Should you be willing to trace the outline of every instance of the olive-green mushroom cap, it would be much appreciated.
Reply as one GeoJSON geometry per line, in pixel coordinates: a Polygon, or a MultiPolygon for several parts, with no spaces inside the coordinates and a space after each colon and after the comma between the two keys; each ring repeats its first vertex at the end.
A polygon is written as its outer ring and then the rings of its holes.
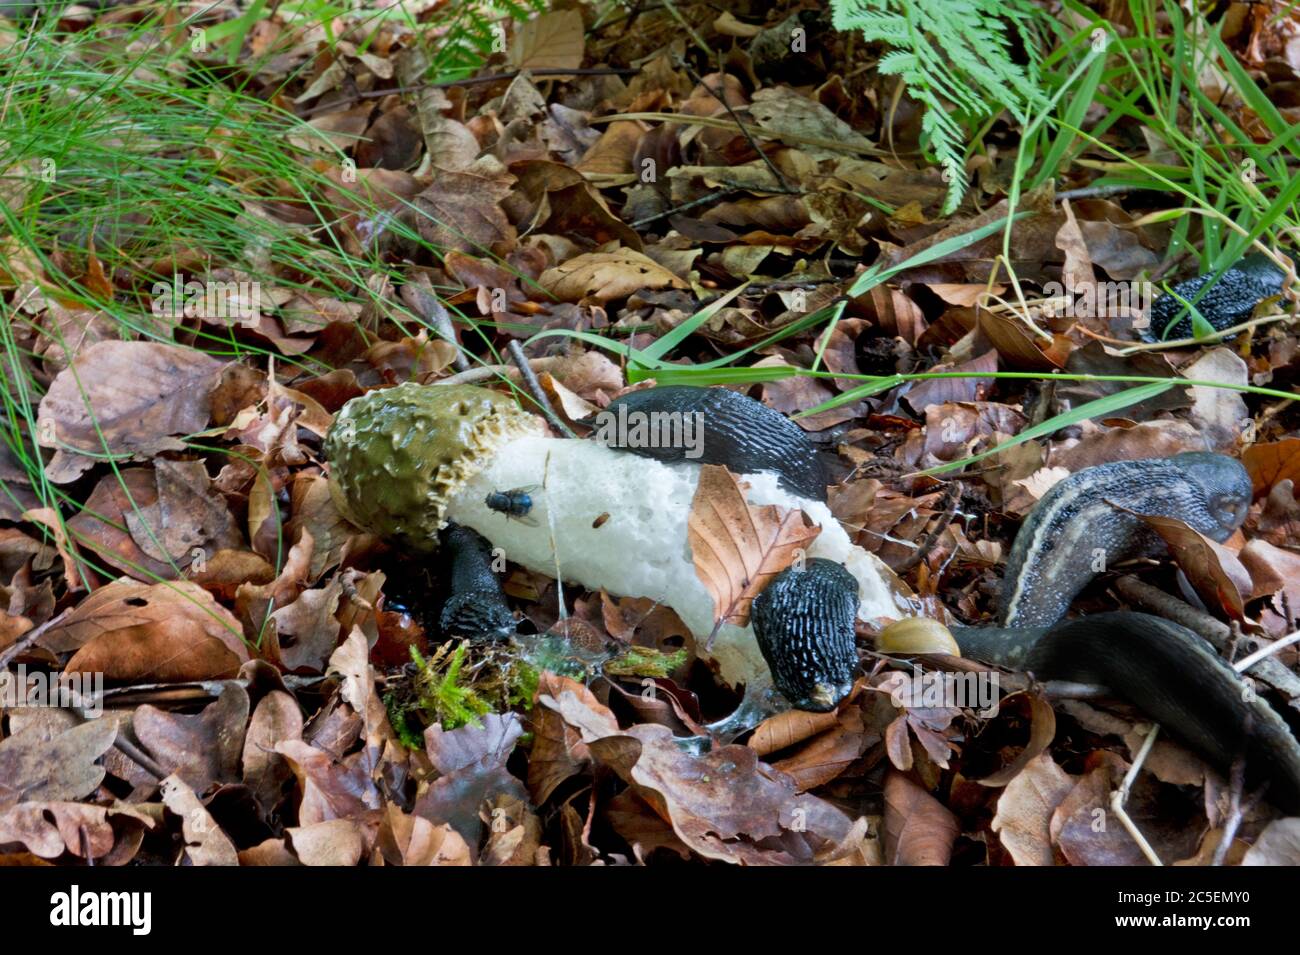
{"type": "Polygon", "coordinates": [[[437,531],[445,525],[448,500],[489,462],[505,443],[526,435],[542,434],[543,429],[537,418],[520,410],[512,400],[490,390],[468,385],[443,386],[406,383],[351,399],[339,412],[324,442],[332,494],[341,511],[359,527],[419,549],[435,548],[437,531]]]}

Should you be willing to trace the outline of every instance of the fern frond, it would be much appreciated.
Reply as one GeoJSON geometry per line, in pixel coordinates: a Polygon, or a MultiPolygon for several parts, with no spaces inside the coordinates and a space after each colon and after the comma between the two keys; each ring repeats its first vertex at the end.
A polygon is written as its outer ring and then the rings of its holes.
{"type": "Polygon", "coordinates": [[[860,29],[866,41],[881,43],[890,49],[877,63],[880,73],[899,76],[911,95],[923,106],[922,145],[945,170],[948,187],[943,213],[953,212],[965,193],[964,160],[966,150],[964,130],[1006,108],[1019,122],[1027,122],[1034,111],[1047,101],[1040,87],[1040,28],[1045,14],[1028,0],[832,0],[832,23],[838,30],[860,29]],[[1023,48],[1026,62],[1023,66],[1012,59],[1014,49],[1023,48]]]}

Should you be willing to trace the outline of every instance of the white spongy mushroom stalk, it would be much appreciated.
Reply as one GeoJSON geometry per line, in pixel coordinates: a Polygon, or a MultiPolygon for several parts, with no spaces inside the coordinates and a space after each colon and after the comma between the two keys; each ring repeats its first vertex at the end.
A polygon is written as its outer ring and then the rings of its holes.
{"type": "MultiPolygon", "coordinates": [[[[666,464],[589,441],[526,436],[503,445],[493,459],[450,498],[446,518],[476,530],[514,562],[541,573],[615,595],[650,598],[672,608],[702,644],[714,626],[714,602],[694,571],[686,527],[700,473],[699,463],[666,464]],[[531,487],[533,526],[487,507],[486,498],[491,492],[531,487]]],[[[822,529],[806,555],[839,561],[858,579],[860,591],[859,618],[870,621],[915,615],[903,587],[877,558],[853,544],[825,504],[794,495],[781,488],[773,474],[745,475],[749,503],[802,509],[822,529]]],[[[722,626],[709,655],[717,661],[722,677],[732,684],[749,683],[768,671],[750,627],[722,626]]]]}

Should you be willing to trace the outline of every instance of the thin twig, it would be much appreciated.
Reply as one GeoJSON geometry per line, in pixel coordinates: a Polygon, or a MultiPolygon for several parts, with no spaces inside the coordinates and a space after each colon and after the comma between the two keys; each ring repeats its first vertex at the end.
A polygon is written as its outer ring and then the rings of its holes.
{"type": "MultiPolygon", "coordinates": [[[[162,780],[169,774],[147,754],[127,738],[118,730],[112,745],[143,769],[158,780],[162,780]]],[[[99,718],[98,711],[92,716],[92,710],[99,711],[102,707],[102,700],[92,708],[77,690],[69,686],[65,688],[71,704],[65,708],[82,721],[99,718]]]]}
{"type": "Polygon", "coordinates": [[[69,608],[19,637],[14,643],[0,653],[0,670],[8,666],[11,661],[35,644],[46,632],[59,623],[70,613],[72,608],[69,608]]]}
{"type": "Polygon", "coordinates": [[[1231,768],[1229,782],[1229,807],[1222,829],[1219,842],[1215,849],[1210,866],[1223,866],[1237,831],[1246,814],[1251,811],[1262,798],[1265,792],[1263,787],[1248,796],[1244,796],[1245,782],[1245,756],[1240,754],[1234,760],[1231,768]]]}
{"type": "Polygon", "coordinates": [[[1244,758],[1239,754],[1234,760],[1231,767],[1229,785],[1229,804],[1227,816],[1210,863],[1211,867],[1218,867],[1223,865],[1241,819],[1241,797],[1244,784],[1244,758]]]}
{"type": "Polygon", "coordinates": [[[1055,680],[1048,680],[1037,684],[1046,700],[1072,700],[1089,701],[1113,698],[1114,694],[1109,688],[1101,685],[1073,681],[1055,680]]]}
{"type": "Polygon", "coordinates": [[[635,230],[652,223],[709,203],[735,192],[736,188],[723,188],[711,192],[698,198],[671,208],[663,212],[637,220],[629,224],[629,227],[635,230]]]}
{"type": "Polygon", "coordinates": [[[751,147],[759,156],[772,174],[782,191],[788,194],[796,194],[797,190],[793,189],[779,169],[757,142],[748,129],[727,101],[725,94],[725,80],[721,92],[715,91],[703,78],[684,58],[678,57],[676,62],[691,76],[692,80],[702,87],[719,102],[736,124],[740,131],[751,147]]]}
{"type": "Polygon", "coordinates": [[[909,556],[894,569],[898,575],[905,574],[927,557],[939,537],[952,523],[961,499],[960,482],[952,481],[945,490],[945,505],[939,520],[909,556]]]}
{"type": "MultiPolygon", "coordinates": [[[[1116,589],[1126,600],[1140,608],[1148,610],[1183,626],[1204,638],[1221,653],[1225,651],[1231,637],[1231,629],[1220,621],[1182,601],[1132,576],[1126,576],[1116,581],[1116,589]]],[[[1253,669],[1252,675],[1274,687],[1289,700],[1300,700],[1300,677],[1276,660],[1262,658],[1250,664],[1253,669]]],[[[1271,645],[1247,634],[1243,641],[1244,648],[1253,653],[1271,645]]]]}
{"type": "Polygon", "coordinates": [[[1132,765],[1126,774],[1119,788],[1111,796],[1111,810],[1131,836],[1150,863],[1154,866],[1163,866],[1162,862],[1150,844],[1126,812],[1124,806],[1138,773],[1153,747],[1160,728],[1158,724],[1153,724],[1137,754],[1132,765]]]}
{"type": "Polygon", "coordinates": [[[1145,188],[1140,186],[1120,184],[1109,184],[1111,185],[1088,186],[1064,191],[1055,196],[1056,201],[1104,197],[1127,194],[1145,188]]]}
{"type": "Polygon", "coordinates": [[[690,22],[681,14],[673,0],[664,0],[663,8],[672,16],[687,33],[699,48],[711,59],[715,56],[714,52],[690,22]]]}
{"type": "Polygon", "coordinates": [[[1244,672],[1258,662],[1267,658],[1288,646],[1300,642],[1300,631],[1296,631],[1287,636],[1262,647],[1233,664],[1234,669],[1239,673],[1244,672]]]}
{"type": "Polygon", "coordinates": [[[1230,628],[1219,620],[1158,588],[1131,575],[1126,575],[1115,582],[1115,589],[1131,603],[1181,625],[1203,637],[1220,651],[1224,649],[1230,636],[1230,628]]]}
{"type": "Polygon", "coordinates": [[[1116,352],[1120,356],[1149,351],[1157,351],[1175,348],[1207,344],[1237,335],[1242,332],[1256,327],[1292,319],[1292,315],[1281,313],[1253,319],[1200,338],[1190,337],[1174,340],[1143,343],[1127,347],[1116,352]]]}
{"type": "MultiPolygon", "coordinates": [[[[434,385],[450,385],[469,384],[494,378],[522,379],[522,372],[513,365],[500,365],[494,364],[481,366],[430,383],[434,385]]],[[[534,372],[548,372],[554,367],[558,367],[565,356],[547,356],[530,360],[529,364],[534,372]]]]}
{"type": "Polygon", "coordinates": [[[844,279],[833,277],[811,278],[799,280],[793,279],[754,283],[750,284],[748,288],[748,292],[763,291],[775,291],[799,289],[812,290],[822,285],[844,282],[844,279]]]}
{"type": "Polygon", "coordinates": [[[559,432],[567,437],[577,438],[576,433],[558,417],[550,403],[518,341],[512,339],[507,346],[510,355],[518,367],[528,390],[548,421],[559,432]]]}

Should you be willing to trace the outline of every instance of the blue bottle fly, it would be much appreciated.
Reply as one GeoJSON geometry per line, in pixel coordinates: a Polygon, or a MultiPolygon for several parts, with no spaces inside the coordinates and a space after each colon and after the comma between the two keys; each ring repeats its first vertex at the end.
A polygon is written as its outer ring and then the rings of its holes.
{"type": "Polygon", "coordinates": [[[492,491],[485,497],[485,503],[488,508],[503,514],[509,519],[514,519],[531,526],[537,526],[537,521],[529,515],[533,505],[532,493],[537,490],[538,484],[504,491],[492,491]]]}

